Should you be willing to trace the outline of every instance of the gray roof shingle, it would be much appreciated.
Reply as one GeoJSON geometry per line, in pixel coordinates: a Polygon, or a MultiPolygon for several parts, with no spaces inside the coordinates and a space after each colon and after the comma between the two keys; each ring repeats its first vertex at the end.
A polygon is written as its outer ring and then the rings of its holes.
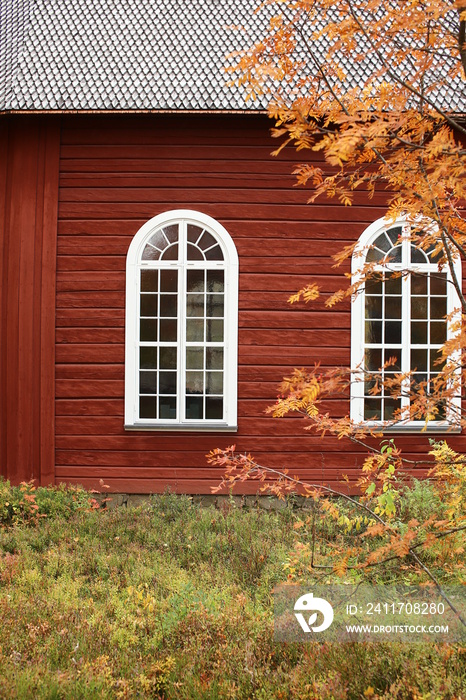
{"type": "MultiPolygon", "coordinates": [[[[227,87],[226,55],[250,46],[264,31],[271,11],[254,14],[258,0],[58,0],[2,0],[0,7],[0,111],[109,110],[179,110],[248,111],[266,109],[267,99],[245,102],[244,89],[227,87]]],[[[453,111],[466,112],[465,83],[458,83],[446,92],[444,106],[453,111]]],[[[350,70],[356,84],[364,82],[364,66],[358,65],[357,76],[350,70]]]]}
{"type": "Polygon", "coordinates": [[[4,0],[1,4],[1,37],[0,110],[232,110],[259,109],[261,104],[246,105],[243,92],[226,87],[227,77],[224,70],[226,54],[247,47],[266,23],[265,18],[253,14],[256,0],[189,0],[152,0],[144,3],[139,0],[4,0]],[[237,29],[238,25],[247,25],[248,31],[237,29]]]}

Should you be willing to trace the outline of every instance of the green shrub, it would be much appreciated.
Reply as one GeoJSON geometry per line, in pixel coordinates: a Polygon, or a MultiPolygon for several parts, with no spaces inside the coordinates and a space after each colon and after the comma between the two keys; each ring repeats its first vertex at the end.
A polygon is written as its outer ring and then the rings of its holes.
{"type": "Polygon", "coordinates": [[[62,484],[51,487],[40,487],[36,488],[32,482],[23,482],[18,486],[12,486],[10,482],[0,478],[0,526],[6,526],[18,524],[36,525],[42,518],[69,518],[78,512],[86,512],[100,507],[92,494],[81,487],[62,484]]]}

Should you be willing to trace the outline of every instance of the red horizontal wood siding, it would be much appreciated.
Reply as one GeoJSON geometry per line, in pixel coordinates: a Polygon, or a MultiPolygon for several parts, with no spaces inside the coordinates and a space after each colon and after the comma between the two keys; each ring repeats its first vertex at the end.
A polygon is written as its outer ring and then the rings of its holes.
{"type": "MultiPolygon", "coordinates": [[[[351,208],[323,201],[309,206],[306,191],[294,188],[293,166],[308,157],[287,148],[277,159],[269,155],[277,144],[267,135],[270,124],[264,117],[186,116],[65,117],[62,129],[58,234],[56,334],[56,478],[99,489],[100,478],[115,492],[159,492],[169,487],[179,492],[208,493],[221,479],[221,470],[209,468],[204,455],[211,449],[235,443],[240,451],[251,451],[262,463],[287,468],[309,480],[336,484],[345,473],[354,483],[365,452],[328,436],[324,440],[304,430],[306,423],[300,418],[273,419],[263,411],[276,399],[279,381],[296,366],[350,364],[350,316],[348,303],[327,311],[323,303],[328,295],[345,284],[344,269],[333,269],[331,255],[358,237],[365,227],[386,213],[383,193],[371,199],[359,191],[351,208]],[[177,208],[191,208],[213,216],[225,226],[237,245],[240,262],[239,335],[239,413],[237,434],[146,432],[123,431],[125,257],[130,242],[142,223],[161,212],[177,208]],[[287,304],[288,297],[312,278],[321,286],[323,300],[304,306],[287,304]]],[[[426,436],[403,436],[396,440],[417,463],[413,469],[421,476],[425,471],[426,436]]],[[[329,402],[329,410],[343,414],[349,409],[346,400],[329,402]]],[[[255,493],[258,484],[244,485],[244,492],[255,493]]],[[[461,437],[453,442],[461,448],[461,437]]]]}

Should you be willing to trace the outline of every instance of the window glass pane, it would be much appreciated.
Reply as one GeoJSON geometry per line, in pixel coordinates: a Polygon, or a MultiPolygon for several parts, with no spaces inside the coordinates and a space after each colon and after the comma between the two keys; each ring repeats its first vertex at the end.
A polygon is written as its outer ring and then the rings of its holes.
{"type": "Polygon", "coordinates": [[[161,259],[166,260],[178,260],[178,244],[171,244],[162,254],[161,259]]]}
{"type": "Polygon", "coordinates": [[[218,243],[215,247],[210,249],[205,252],[205,256],[206,260],[216,260],[218,261],[223,260],[223,254],[221,249],[218,243]]]}
{"type": "Polygon", "coordinates": [[[382,297],[366,296],[365,303],[365,315],[367,319],[382,319],[382,297]]]}
{"type": "Polygon", "coordinates": [[[188,224],[187,229],[187,238],[189,242],[196,244],[200,237],[204,229],[200,227],[193,224],[188,224]]]}
{"type": "Polygon", "coordinates": [[[385,318],[390,319],[401,319],[401,297],[393,297],[387,296],[385,299],[385,318]]]}
{"type": "Polygon", "coordinates": [[[384,232],[378,236],[373,245],[375,246],[385,253],[386,253],[392,248],[393,244],[389,237],[386,236],[385,232],[384,232]]]}
{"type": "Polygon", "coordinates": [[[432,322],[430,325],[430,342],[433,344],[442,344],[446,342],[446,336],[447,326],[446,322],[432,322]]]}
{"type": "Polygon", "coordinates": [[[186,371],[186,394],[204,394],[204,373],[201,371],[186,371]]]}
{"type": "Polygon", "coordinates": [[[387,274],[385,277],[385,281],[384,285],[385,289],[385,293],[389,295],[400,295],[402,292],[402,281],[401,276],[395,276],[391,274],[387,274]]]}
{"type": "Polygon", "coordinates": [[[187,292],[197,292],[204,293],[204,270],[187,270],[187,292]]]}
{"type": "Polygon", "coordinates": [[[427,322],[411,322],[411,344],[427,344],[427,322]]]}
{"type": "Polygon", "coordinates": [[[176,342],[177,338],[177,321],[174,319],[160,319],[160,342],[176,342]]]}
{"type": "Polygon", "coordinates": [[[159,398],[159,419],[176,419],[176,396],[163,396],[159,398]]]}
{"type": "Polygon", "coordinates": [[[177,369],[177,347],[160,347],[160,369],[177,369]]]}
{"type": "Polygon", "coordinates": [[[188,317],[204,317],[204,294],[187,294],[186,305],[186,313],[188,317]]]}
{"type": "Polygon", "coordinates": [[[399,226],[395,226],[397,227],[390,228],[386,233],[393,246],[400,242],[399,241],[399,237],[400,237],[402,232],[402,228],[399,226]]]}
{"type": "Polygon", "coordinates": [[[190,261],[195,261],[204,260],[204,254],[195,246],[189,243],[187,245],[187,259],[190,261]]]}
{"type": "Polygon", "coordinates": [[[218,397],[206,397],[206,419],[223,419],[223,399],[218,397]]]}
{"type": "Polygon", "coordinates": [[[364,286],[366,295],[382,294],[382,280],[374,278],[375,279],[367,279],[364,286]]]}
{"type": "Polygon", "coordinates": [[[217,294],[206,294],[206,316],[211,317],[223,317],[224,313],[224,296],[217,294]]]}
{"type": "Polygon", "coordinates": [[[204,319],[191,318],[186,320],[186,338],[188,342],[196,342],[204,340],[204,319]]]}
{"type": "Polygon", "coordinates": [[[377,391],[374,395],[380,394],[380,386],[377,382],[376,380],[366,380],[364,383],[364,394],[366,395],[370,395],[371,391],[375,390],[376,386],[377,387],[377,391]]]}
{"type": "Polygon", "coordinates": [[[366,261],[369,262],[378,262],[384,259],[384,253],[374,247],[371,247],[368,251],[366,257],[366,261]]]}
{"type": "Polygon", "coordinates": [[[224,292],[224,270],[207,270],[207,292],[224,292]]]}
{"type": "Polygon", "coordinates": [[[161,228],[149,238],[148,243],[154,247],[164,251],[168,244],[163,234],[161,228]]]}
{"type": "Polygon", "coordinates": [[[399,245],[390,250],[390,251],[387,257],[387,261],[391,263],[401,263],[402,259],[402,247],[399,245]]]}
{"type": "Polygon", "coordinates": [[[177,384],[176,380],[177,378],[177,373],[173,372],[161,371],[159,374],[159,394],[176,394],[177,384]]]}
{"type": "Polygon", "coordinates": [[[157,309],[158,295],[154,294],[141,294],[140,303],[140,315],[146,317],[157,317],[157,309]]]}
{"type": "Polygon", "coordinates": [[[165,236],[168,240],[170,244],[176,242],[178,239],[178,224],[171,224],[173,225],[166,226],[163,228],[163,232],[165,236]]]}
{"type": "Polygon", "coordinates": [[[365,342],[368,344],[382,344],[382,328],[383,324],[382,321],[366,321],[365,326],[365,342]]]}
{"type": "Polygon", "coordinates": [[[415,274],[411,274],[411,295],[427,295],[427,282],[428,278],[427,275],[415,274]]]}
{"type": "Polygon", "coordinates": [[[411,367],[413,371],[416,370],[419,372],[427,372],[427,350],[423,349],[412,349],[411,352],[411,367]]]}
{"type": "Polygon", "coordinates": [[[198,246],[204,251],[208,248],[214,246],[217,242],[216,238],[206,231],[205,230],[201,238],[198,243],[198,246]]]}
{"type": "Polygon", "coordinates": [[[157,341],[157,319],[140,319],[140,340],[144,342],[152,342],[157,341]]]}
{"type": "Polygon", "coordinates": [[[418,263],[424,264],[429,262],[427,257],[423,251],[413,245],[410,246],[411,256],[411,263],[416,264],[420,264],[418,263]]]}
{"type": "Polygon", "coordinates": [[[414,319],[427,319],[427,298],[419,297],[411,297],[411,317],[414,319]]]}
{"type": "Polygon", "coordinates": [[[432,244],[428,247],[427,252],[431,262],[436,263],[438,263],[439,260],[443,254],[443,246],[440,242],[440,244],[432,244]],[[437,246],[438,246],[438,250],[436,251],[437,246]]]}
{"type": "Polygon", "coordinates": [[[371,349],[365,349],[365,366],[368,371],[376,371],[380,369],[382,365],[382,353],[381,349],[371,349]]]}
{"type": "Polygon", "coordinates": [[[386,347],[384,350],[384,363],[391,362],[387,367],[388,371],[401,371],[401,348],[396,348],[386,347]]]}
{"type": "Polygon", "coordinates": [[[384,398],[384,420],[393,420],[394,418],[395,411],[399,411],[401,405],[399,399],[389,398],[384,398]]]}
{"type": "Polygon", "coordinates": [[[177,303],[178,299],[176,295],[160,294],[160,317],[177,317],[177,303]]]}
{"type": "Polygon", "coordinates": [[[443,318],[446,314],[446,297],[432,297],[430,300],[430,310],[432,319],[439,319],[443,318]]]}
{"type": "Polygon", "coordinates": [[[207,342],[223,342],[224,338],[223,327],[223,320],[212,319],[214,320],[207,320],[206,337],[207,342]]]}
{"type": "Polygon", "coordinates": [[[442,355],[441,350],[431,349],[429,355],[430,353],[430,372],[439,372],[443,369],[445,365],[445,360],[441,361],[442,355]]]}
{"type": "Polygon", "coordinates": [[[401,343],[401,335],[402,325],[401,321],[389,321],[385,323],[385,342],[390,344],[395,343],[401,343]]]}
{"type": "Polygon", "coordinates": [[[413,370],[414,374],[413,372],[411,383],[411,387],[412,391],[419,393],[421,389],[425,391],[426,389],[427,377],[427,373],[417,372],[413,370]]]}
{"type": "Polygon", "coordinates": [[[162,292],[177,292],[177,288],[178,274],[176,270],[161,270],[160,273],[161,278],[160,283],[160,288],[162,292]]]}
{"type": "Polygon", "coordinates": [[[149,245],[146,245],[143,251],[141,258],[143,260],[158,260],[160,257],[160,251],[154,248],[149,245]]]}
{"type": "Polygon", "coordinates": [[[432,273],[430,280],[430,289],[432,295],[446,295],[447,283],[446,279],[446,275],[438,273],[432,273]]]}
{"type": "Polygon", "coordinates": [[[157,372],[144,371],[140,371],[140,394],[155,394],[157,390],[156,388],[157,376],[157,372]]]}
{"type": "Polygon", "coordinates": [[[141,270],[141,292],[158,292],[158,270],[141,270]]]}
{"type": "Polygon", "coordinates": [[[157,369],[157,347],[140,347],[140,369],[157,369]]]}
{"type": "Polygon", "coordinates": [[[223,369],[223,348],[206,348],[206,369],[223,369]]]}
{"type": "Polygon", "coordinates": [[[203,419],[203,397],[193,396],[186,396],[186,419],[203,419]]]}
{"type": "Polygon", "coordinates": [[[443,400],[436,403],[436,404],[438,411],[436,418],[438,420],[446,420],[447,414],[447,407],[446,402],[447,401],[443,400]]]}
{"type": "Polygon", "coordinates": [[[204,347],[188,347],[186,350],[186,369],[204,369],[204,347]]]}
{"type": "Polygon", "coordinates": [[[139,415],[141,419],[156,419],[156,396],[141,396],[139,399],[139,415]]]}
{"type": "Polygon", "coordinates": [[[223,394],[223,372],[206,372],[206,394],[223,394]]]}
{"type": "Polygon", "coordinates": [[[381,399],[373,398],[369,399],[367,397],[364,401],[364,420],[381,420],[381,399]]]}

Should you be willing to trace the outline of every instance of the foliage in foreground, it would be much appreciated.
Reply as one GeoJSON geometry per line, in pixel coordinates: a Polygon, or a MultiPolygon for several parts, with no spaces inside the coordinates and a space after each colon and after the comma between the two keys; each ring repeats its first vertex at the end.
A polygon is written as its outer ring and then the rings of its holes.
{"type": "MultiPolygon", "coordinates": [[[[100,506],[93,494],[80,487],[65,486],[63,483],[55,487],[35,487],[33,482],[23,482],[18,486],[12,486],[9,481],[0,478],[0,527],[16,524],[35,525],[42,518],[53,517],[70,517],[76,513],[98,509],[100,506]]],[[[99,503],[105,505],[105,498],[99,503]]]]}
{"type": "MultiPolygon", "coordinates": [[[[366,244],[356,241],[334,252],[335,267],[347,263],[345,287],[331,292],[312,280],[288,300],[310,302],[318,309],[319,296],[330,310],[339,302],[365,296],[365,335],[351,367],[332,367],[324,369],[298,370],[282,384],[294,405],[282,406],[283,413],[300,410],[298,403],[313,395],[313,412],[307,414],[317,432],[348,438],[371,449],[370,439],[387,427],[466,428],[464,408],[466,333],[466,298],[462,290],[460,262],[466,258],[466,220],[463,213],[466,196],[466,163],[464,105],[455,100],[463,96],[466,73],[466,6],[464,0],[392,0],[383,4],[378,0],[264,0],[256,11],[270,19],[256,43],[237,53],[237,64],[229,68],[234,82],[244,86],[247,99],[262,95],[268,100],[269,115],[276,125],[271,133],[282,141],[274,156],[290,144],[302,153],[304,162],[295,170],[298,185],[309,187],[310,204],[322,197],[337,199],[346,206],[375,199],[378,205],[387,206],[386,231],[397,221],[390,247],[374,240],[366,244]],[[394,280],[409,296],[412,285],[438,277],[447,280],[453,306],[435,318],[444,322],[444,332],[436,343],[430,335],[430,369],[423,354],[428,342],[410,330],[411,312],[404,313],[397,330],[380,320],[380,337],[369,319],[382,319],[382,313],[371,309],[371,294],[382,294],[394,280]],[[330,402],[350,394],[363,409],[336,416],[329,410],[330,402]]],[[[412,319],[424,318],[424,313],[413,309],[412,319]]]]}
{"type": "MultiPolygon", "coordinates": [[[[250,454],[236,454],[234,447],[213,450],[208,457],[210,464],[225,468],[225,475],[218,489],[226,487],[232,489],[239,483],[250,480],[262,482],[262,491],[272,493],[281,498],[291,492],[301,494],[310,500],[311,514],[294,525],[296,529],[302,528],[306,535],[305,542],[297,542],[289,569],[297,580],[326,573],[344,577],[350,576],[354,581],[370,580],[382,574],[376,570],[388,563],[389,579],[399,582],[405,580],[435,585],[447,604],[452,606],[442,587],[442,582],[465,582],[466,482],[466,465],[464,456],[456,453],[444,442],[431,441],[431,455],[434,460],[430,482],[412,482],[403,469],[403,459],[393,440],[385,440],[377,452],[374,448],[366,458],[357,485],[360,495],[352,496],[343,489],[339,491],[324,485],[305,483],[290,474],[259,465],[250,454]],[[332,531],[331,541],[321,535],[330,527],[332,531]]],[[[279,416],[282,404],[289,411],[289,397],[277,401],[279,416]]],[[[308,395],[306,407],[312,415],[315,398],[308,395]]]]}
{"type": "MultiPolygon", "coordinates": [[[[280,645],[273,642],[272,588],[288,576],[289,553],[297,543],[306,544],[303,528],[295,528],[304,515],[289,504],[278,512],[237,507],[232,500],[218,509],[196,507],[189,498],[164,495],[137,509],[61,511],[50,507],[49,515],[27,525],[15,524],[0,527],[0,698],[187,698],[225,698],[354,700],[364,698],[409,700],[460,699],[466,698],[466,653],[456,645],[336,644],[280,645]]],[[[420,495],[414,488],[405,502],[412,511],[431,511],[433,499],[425,484],[420,495]]],[[[65,498],[63,490],[48,493],[51,503],[65,498]]]]}

